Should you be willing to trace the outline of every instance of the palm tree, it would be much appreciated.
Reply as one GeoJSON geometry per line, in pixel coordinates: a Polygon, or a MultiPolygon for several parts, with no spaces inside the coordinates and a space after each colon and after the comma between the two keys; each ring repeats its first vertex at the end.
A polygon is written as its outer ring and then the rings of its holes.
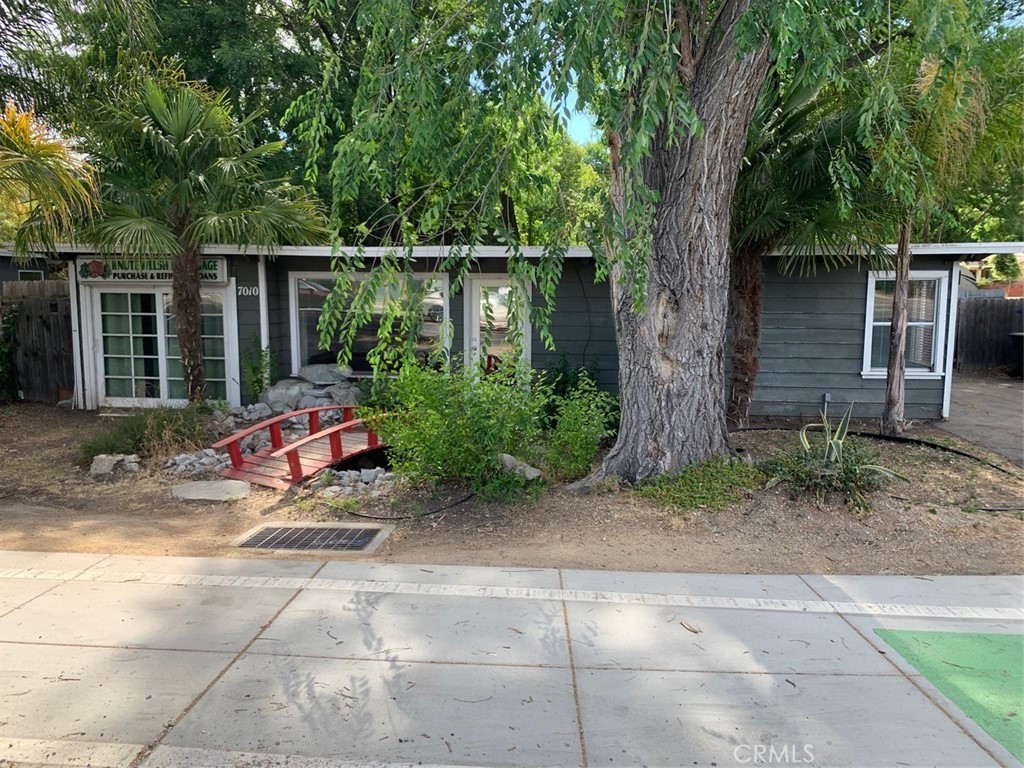
{"type": "Polygon", "coordinates": [[[190,403],[205,399],[206,380],[201,335],[200,255],[204,244],[223,243],[272,248],[280,244],[302,244],[326,241],[327,234],[318,205],[300,189],[283,182],[266,180],[261,172],[264,158],[283,148],[283,141],[256,145],[249,130],[256,114],[238,122],[233,116],[225,95],[211,92],[172,73],[146,81],[141,92],[101,109],[91,155],[100,172],[101,204],[95,219],[81,234],[81,239],[108,250],[134,256],[171,255],[172,289],[185,383],[190,403]]]}
{"type": "Polygon", "coordinates": [[[31,109],[21,110],[12,102],[8,102],[0,114],[0,210],[9,214],[17,253],[23,255],[33,245],[49,246],[61,239],[67,239],[76,224],[89,215],[95,203],[95,178],[88,165],[69,142],[50,130],[31,109]]]}
{"type": "MultiPolygon", "coordinates": [[[[996,134],[987,130],[991,115],[987,80],[991,71],[1008,59],[1020,64],[1019,36],[998,31],[992,35],[994,21],[987,6],[957,0],[949,4],[933,24],[924,26],[896,48],[882,73],[871,73],[862,87],[886,97],[879,117],[871,127],[876,156],[875,174],[884,180],[892,205],[899,215],[885,398],[881,427],[884,434],[899,435],[906,429],[904,417],[908,299],[910,277],[912,232],[945,200],[957,193],[959,184],[988,164],[971,162],[974,155],[995,156],[996,134]]],[[[1019,126],[1003,136],[1002,147],[1019,142],[1019,126]]],[[[1019,100],[1018,92],[1008,102],[1013,108],[1019,100]]]]}
{"type": "Polygon", "coordinates": [[[882,246],[889,223],[883,195],[864,183],[871,171],[871,159],[856,138],[857,110],[845,107],[838,95],[806,86],[798,75],[786,88],[770,87],[763,92],[754,118],[734,200],[730,263],[730,307],[732,331],[732,363],[727,402],[727,421],[732,428],[746,426],[758,371],[764,265],[770,253],[782,251],[779,267],[784,273],[812,274],[819,266],[831,270],[864,257],[873,264],[883,257],[882,246]],[[837,173],[844,184],[837,186],[837,173]]]}

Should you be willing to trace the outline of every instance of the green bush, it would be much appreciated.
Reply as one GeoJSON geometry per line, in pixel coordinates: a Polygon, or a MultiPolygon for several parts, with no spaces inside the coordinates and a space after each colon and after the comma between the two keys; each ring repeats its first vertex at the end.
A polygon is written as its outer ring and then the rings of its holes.
{"type": "Polygon", "coordinates": [[[249,402],[256,403],[266,389],[270,385],[273,374],[274,364],[273,358],[269,348],[261,348],[257,342],[250,351],[245,354],[241,361],[242,373],[242,379],[246,397],[249,402]]]}
{"type": "Polygon", "coordinates": [[[386,388],[386,399],[390,410],[363,410],[361,414],[391,449],[390,458],[395,472],[415,482],[458,482],[487,497],[508,498],[527,488],[525,478],[505,472],[498,458],[499,453],[509,453],[527,461],[542,432],[548,389],[534,379],[531,374],[509,364],[490,375],[482,376],[460,368],[434,370],[422,365],[406,365],[386,388]]]}
{"type": "Polygon", "coordinates": [[[82,461],[89,461],[99,454],[135,454],[145,458],[162,457],[184,452],[191,452],[207,447],[212,436],[209,425],[210,408],[205,405],[192,405],[182,408],[164,408],[141,411],[122,417],[113,418],[106,431],[83,440],[80,445],[79,454],[82,461]]]}
{"type": "Polygon", "coordinates": [[[818,503],[823,503],[830,495],[840,495],[847,499],[859,510],[867,510],[871,507],[866,494],[881,487],[887,479],[907,479],[898,473],[877,464],[877,457],[861,443],[847,434],[853,405],[851,405],[834,431],[824,413],[820,423],[805,425],[800,432],[801,449],[763,462],[760,467],[770,478],[767,487],[783,483],[796,493],[813,495],[818,503]],[[815,429],[821,429],[821,436],[812,440],[809,433],[815,429]]]}
{"type": "Polygon", "coordinates": [[[661,476],[651,482],[637,487],[636,494],[659,503],[681,509],[690,509],[702,507],[717,509],[725,507],[741,498],[744,491],[759,487],[764,481],[764,476],[758,468],[741,462],[720,457],[716,457],[702,464],[692,465],[675,474],[661,476]]]}
{"type": "Polygon", "coordinates": [[[543,462],[548,475],[554,480],[567,481],[577,479],[589,473],[596,452],[602,440],[615,434],[611,427],[615,422],[618,409],[616,399],[611,395],[598,389],[594,380],[584,369],[576,378],[575,385],[561,396],[557,395],[551,398],[554,415],[554,425],[548,434],[544,449],[543,462]]]}

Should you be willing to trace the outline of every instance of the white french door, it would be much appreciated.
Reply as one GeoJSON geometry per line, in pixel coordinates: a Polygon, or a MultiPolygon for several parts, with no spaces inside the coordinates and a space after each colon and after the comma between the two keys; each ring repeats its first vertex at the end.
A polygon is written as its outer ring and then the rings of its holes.
{"type": "MultiPolygon", "coordinates": [[[[170,288],[132,288],[124,290],[99,288],[93,305],[98,344],[96,352],[97,389],[101,405],[116,407],[143,407],[184,402],[187,398],[177,338],[177,328],[170,288]]],[[[226,321],[225,305],[230,295],[226,290],[205,288],[202,293],[202,334],[207,380],[207,397],[211,400],[237,401],[237,376],[234,372],[232,355],[238,357],[226,321]]]]}
{"type": "MultiPolygon", "coordinates": [[[[483,366],[486,370],[490,370],[516,353],[510,326],[512,310],[511,280],[506,274],[468,276],[465,280],[464,349],[466,367],[483,366]]],[[[521,357],[528,365],[531,360],[531,329],[527,308],[522,306],[520,313],[521,357]]]]}

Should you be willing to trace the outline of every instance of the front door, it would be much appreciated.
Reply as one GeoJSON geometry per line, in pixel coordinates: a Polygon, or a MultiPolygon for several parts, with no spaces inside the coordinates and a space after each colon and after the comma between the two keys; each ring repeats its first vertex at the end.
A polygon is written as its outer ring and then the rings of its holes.
{"type": "MultiPolygon", "coordinates": [[[[515,340],[510,327],[512,307],[511,279],[506,275],[497,274],[493,276],[477,275],[467,277],[465,283],[465,358],[467,366],[482,366],[487,371],[493,370],[503,361],[515,354],[515,340]]],[[[520,312],[521,346],[520,354],[528,364],[530,360],[530,326],[527,312],[524,307],[520,312]]]]}
{"type": "MultiPolygon", "coordinates": [[[[186,401],[187,397],[176,334],[177,330],[170,289],[140,287],[121,291],[103,288],[98,290],[98,301],[94,302],[95,322],[100,334],[97,356],[98,388],[101,405],[116,407],[142,407],[186,401]]],[[[202,334],[207,377],[207,397],[211,400],[227,400],[229,379],[227,370],[228,344],[225,332],[225,291],[221,289],[205,289],[202,294],[202,334]]]]}

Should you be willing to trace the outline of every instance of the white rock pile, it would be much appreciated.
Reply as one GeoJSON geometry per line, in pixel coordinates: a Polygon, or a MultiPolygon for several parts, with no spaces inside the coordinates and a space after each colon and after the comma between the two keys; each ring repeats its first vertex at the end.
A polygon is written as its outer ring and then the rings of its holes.
{"type": "Polygon", "coordinates": [[[395,475],[380,467],[355,470],[339,470],[325,469],[316,478],[314,482],[318,496],[329,498],[361,496],[378,497],[392,490],[396,482],[395,475]]]}

